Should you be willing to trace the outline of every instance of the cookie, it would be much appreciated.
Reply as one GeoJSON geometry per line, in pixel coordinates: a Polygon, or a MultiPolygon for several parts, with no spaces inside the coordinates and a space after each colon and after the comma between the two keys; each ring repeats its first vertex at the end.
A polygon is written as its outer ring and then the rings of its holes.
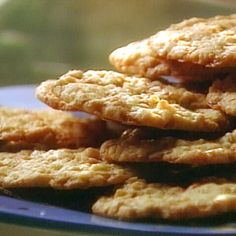
{"type": "Polygon", "coordinates": [[[126,46],[117,49],[112,52],[109,56],[109,60],[111,64],[115,67],[117,71],[130,75],[149,78],[153,80],[157,79],[161,76],[174,76],[183,81],[200,81],[211,80],[218,76],[223,75],[227,73],[227,69],[215,69],[209,68],[202,65],[198,65],[190,62],[180,62],[176,60],[170,60],[163,58],[159,58],[149,44],[149,39],[143,40],[131,43],[126,46]]]}
{"type": "Polygon", "coordinates": [[[194,183],[193,183],[186,187],[167,185],[159,183],[148,183],[141,179],[132,178],[127,181],[127,183],[116,190],[112,196],[103,196],[96,201],[92,208],[93,213],[103,216],[125,220],[130,220],[143,219],[147,218],[176,220],[187,219],[205,217],[217,215],[228,212],[236,212],[236,182],[225,179],[217,178],[207,179],[194,183]]]}
{"type": "Polygon", "coordinates": [[[68,113],[58,111],[50,110],[30,111],[30,110],[0,107],[0,114],[1,125],[0,130],[0,140],[3,141],[24,143],[40,144],[50,148],[67,147],[74,148],[82,146],[92,146],[99,142],[99,140],[103,139],[105,131],[105,122],[95,119],[86,119],[78,118],[68,113]]]}
{"type": "Polygon", "coordinates": [[[209,89],[209,92],[207,96],[207,99],[209,106],[215,109],[218,109],[225,112],[227,114],[232,116],[236,116],[236,82],[234,78],[232,77],[228,77],[222,80],[218,80],[214,81],[212,85],[209,89]]]}
{"type": "Polygon", "coordinates": [[[223,136],[217,139],[211,140],[200,139],[194,140],[181,139],[176,137],[162,137],[158,138],[148,137],[148,136],[143,129],[131,129],[124,132],[124,134],[119,138],[106,141],[102,144],[100,151],[103,159],[110,162],[166,162],[178,164],[199,165],[206,165],[219,164],[234,163],[236,160],[236,129],[232,132],[227,133],[223,136]]]}
{"type": "Polygon", "coordinates": [[[25,150],[15,153],[0,152],[0,186],[4,188],[40,187],[50,187],[58,189],[64,189],[87,188],[92,187],[105,186],[124,182],[127,179],[133,175],[133,174],[130,170],[118,165],[108,163],[101,161],[99,154],[99,150],[94,148],[83,148],[79,149],[63,149],[44,151],[35,150],[35,151],[25,150]]]}
{"type": "Polygon", "coordinates": [[[110,63],[120,72],[133,75],[156,79],[160,76],[168,75],[180,77],[183,80],[210,80],[227,75],[230,72],[235,72],[236,54],[235,47],[236,45],[234,37],[236,30],[236,14],[228,16],[218,16],[207,19],[199,18],[192,18],[173,25],[164,30],[160,31],[148,38],[143,40],[131,43],[126,46],[117,49],[112,52],[109,57],[110,63]]]}
{"type": "Polygon", "coordinates": [[[173,129],[199,131],[215,131],[226,127],[228,123],[228,119],[222,112],[206,108],[205,97],[204,95],[190,92],[182,88],[177,88],[165,85],[157,81],[153,81],[143,78],[130,77],[123,74],[110,71],[89,71],[85,72],[79,71],[70,71],[58,80],[52,80],[43,82],[37,89],[37,95],[39,99],[54,108],[64,110],[76,111],[78,110],[93,114],[102,119],[111,120],[130,125],[147,126],[155,127],[163,129],[173,129]]]}

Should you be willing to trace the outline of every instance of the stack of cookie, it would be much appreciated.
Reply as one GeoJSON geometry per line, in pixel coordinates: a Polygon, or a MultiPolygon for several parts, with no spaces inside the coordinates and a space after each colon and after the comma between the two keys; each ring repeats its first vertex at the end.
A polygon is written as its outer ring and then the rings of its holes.
{"type": "Polygon", "coordinates": [[[11,149],[15,152],[5,152],[2,158],[0,183],[4,188],[16,187],[49,186],[62,189],[83,188],[98,186],[117,185],[110,195],[99,197],[91,209],[95,214],[125,220],[134,220],[140,218],[159,218],[175,220],[204,217],[236,211],[236,164],[236,124],[234,120],[236,115],[236,81],[233,76],[236,71],[236,15],[230,16],[219,16],[207,19],[193,18],[172,26],[146,39],[115,50],[110,56],[110,61],[118,72],[89,70],[85,72],[78,70],[70,71],[56,80],[45,81],[36,89],[37,97],[51,107],[62,111],[52,111],[51,115],[38,112],[14,111],[4,108],[0,112],[7,131],[1,134],[2,151],[11,149]],[[64,113],[63,111],[81,111],[93,115],[98,118],[83,120],[64,113]],[[116,131],[120,131],[114,136],[105,123],[110,121],[115,122],[116,131]],[[30,124],[19,119],[21,113],[34,122],[30,124]],[[22,151],[22,145],[29,148],[22,151]]]}
{"type": "Polygon", "coordinates": [[[85,189],[91,187],[96,187],[107,186],[122,183],[133,175],[132,171],[119,165],[107,163],[101,160],[98,146],[100,146],[101,142],[109,137],[105,122],[96,119],[84,118],[77,118],[70,114],[58,111],[51,110],[31,111],[27,110],[1,107],[0,110],[1,123],[0,144],[0,187],[6,188],[51,187],[57,189],[85,189]]]}

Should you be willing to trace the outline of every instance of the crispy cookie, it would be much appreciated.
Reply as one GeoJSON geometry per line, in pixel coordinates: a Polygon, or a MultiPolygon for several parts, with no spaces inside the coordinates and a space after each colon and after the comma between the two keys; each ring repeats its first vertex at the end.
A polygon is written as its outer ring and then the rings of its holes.
{"type": "Polygon", "coordinates": [[[102,145],[100,150],[101,156],[104,160],[111,162],[165,162],[182,164],[197,165],[220,164],[232,163],[236,161],[236,129],[232,132],[227,133],[220,138],[213,140],[206,140],[202,139],[194,140],[187,140],[171,137],[149,138],[147,134],[141,129],[126,130],[120,138],[106,141],[102,145]]]}
{"type": "Polygon", "coordinates": [[[207,96],[208,105],[215,109],[218,109],[223,111],[227,114],[234,116],[236,116],[236,83],[235,78],[231,77],[227,77],[226,79],[220,80],[216,80],[209,89],[209,92],[207,96]]]}
{"type": "Polygon", "coordinates": [[[191,184],[187,187],[183,187],[156,183],[147,183],[143,180],[134,178],[130,178],[125,185],[117,189],[113,195],[101,197],[92,207],[93,213],[107,217],[117,218],[123,220],[133,220],[141,218],[159,218],[175,220],[197,218],[218,215],[223,213],[236,211],[236,185],[235,181],[230,181],[226,179],[214,178],[207,179],[191,184]]]}
{"type": "Polygon", "coordinates": [[[24,143],[40,144],[51,148],[60,147],[69,147],[90,146],[94,145],[103,137],[105,129],[105,123],[102,121],[94,119],[85,119],[77,118],[70,114],[64,112],[51,110],[32,111],[21,109],[19,109],[0,107],[0,121],[1,125],[0,130],[0,140],[3,141],[14,142],[17,146],[17,142],[24,143]]]}
{"type": "Polygon", "coordinates": [[[0,186],[6,188],[37,187],[50,187],[60,189],[66,189],[85,188],[110,185],[120,183],[132,176],[132,172],[118,165],[108,163],[101,161],[99,154],[99,150],[94,148],[82,148],[73,150],[69,149],[63,149],[44,151],[35,151],[25,150],[15,153],[0,152],[0,186]]]}
{"type": "Polygon", "coordinates": [[[215,79],[215,77],[219,76],[226,73],[228,69],[215,69],[209,68],[202,65],[198,65],[190,62],[180,62],[176,60],[168,60],[163,58],[159,58],[149,45],[149,38],[144,40],[131,43],[126,46],[119,48],[115,50],[110,54],[109,59],[110,63],[120,72],[131,75],[140,76],[152,79],[156,79],[160,76],[174,76],[184,81],[209,80],[215,79]]]}
{"type": "Polygon", "coordinates": [[[204,95],[190,92],[182,88],[175,88],[171,86],[164,85],[158,81],[151,81],[145,78],[128,77],[122,74],[110,71],[88,71],[83,73],[82,71],[70,71],[58,80],[52,80],[43,82],[37,89],[37,95],[39,99],[54,108],[65,110],[81,110],[98,116],[103,119],[111,120],[131,125],[148,126],[156,127],[164,129],[173,129],[203,131],[215,131],[227,126],[228,120],[220,111],[206,108],[205,97],[204,95]]]}

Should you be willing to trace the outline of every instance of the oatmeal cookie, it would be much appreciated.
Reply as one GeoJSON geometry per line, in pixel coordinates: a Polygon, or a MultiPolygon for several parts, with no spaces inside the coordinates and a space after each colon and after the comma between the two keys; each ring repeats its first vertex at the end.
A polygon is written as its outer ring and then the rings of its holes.
{"type": "MultiPolygon", "coordinates": [[[[195,64],[190,62],[180,62],[176,60],[170,60],[163,58],[159,58],[149,44],[149,39],[143,40],[131,43],[126,46],[119,48],[115,50],[110,54],[109,59],[110,63],[120,72],[131,75],[134,75],[138,77],[144,77],[152,79],[152,80],[159,79],[160,76],[173,76],[183,81],[202,81],[215,79],[215,78],[226,74],[229,70],[228,68],[209,68],[202,65],[195,64]]],[[[234,70],[232,67],[230,71],[234,70]]]]}
{"type": "Polygon", "coordinates": [[[117,49],[112,52],[109,57],[110,62],[120,72],[133,75],[156,79],[160,76],[167,75],[177,76],[183,80],[210,80],[227,75],[230,72],[235,72],[236,54],[236,45],[235,41],[236,25],[236,14],[228,16],[218,16],[207,19],[199,18],[193,18],[185,20],[177,24],[172,25],[166,29],[158,32],[154,35],[146,39],[131,43],[126,46],[117,49]]]}
{"type": "Polygon", "coordinates": [[[51,148],[66,147],[74,148],[84,146],[94,146],[99,140],[103,139],[105,131],[105,122],[95,119],[86,118],[82,119],[65,112],[52,110],[38,110],[32,111],[24,109],[20,109],[0,107],[0,141],[15,142],[16,146],[17,143],[40,144],[51,148]]]}
{"type": "Polygon", "coordinates": [[[176,88],[170,85],[164,85],[158,81],[152,81],[146,78],[141,78],[131,77],[111,71],[90,71],[84,72],[75,70],[67,73],[57,80],[51,80],[43,82],[37,89],[37,95],[39,99],[54,108],[63,110],[76,111],[78,110],[93,114],[102,119],[111,120],[130,125],[147,126],[155,127],[165,129],[173,129],[199,131],[215,131],[226,128],[229,121],[227,117],[222,112],[207,108],[204,95],[190,92],[182,88],[176,88]]]}
{"type": "Polygon", "coordinates": [[[227,133],[223,136],[217,139],[211,140],[200,139],[196,140],[188,140],[175,137],[162,137],[158,138],[148,137],[148,136],[143,129],[131,129],[124,132],[120,138],[105,141],[102,145],[100,150],[102,159],[111,162],[166,162],[178,164],[199,165],[221,164],[232,163],[236,162],[236,130],[227,133]]]}
{"type": "Polygon", "coordinates": [[[186,187],[162,184],[160,183],[148,183],[144,180],[135,178],[130,178],[127,183],[116,190],[112,196],[104,196],[98,199],[92,207],[93,213],[103,216],[125,220],[131,220],[149,218],[178,220],[205,217],[217,215],[228,212],[236,212],[236,182],[221,178],[212,178],[206,179],[193,183],[186,187]]]}
{"type": "Polygon", "coordinates": [[[234,68],[236,61],[236,43],[235,39],[236,27],[236,14],[226,16],[216,16],[208,19],[200,18],[192,18],[171,26],[165,30],[161,31],[154,35],[149,40],[149,45],[158,58],[163,58],[169,60],[174,60],[182,62],[188,62],[211,68],[234,68]]]}
{"type": "Polygon", "coordinates": [[[64,189],[87,188],[92,187],[105,186],[124,182],[127,179],[133,175],[132,171],[121,166],[104,162],[100,160],[99,150],[94,148],[82,148],[78,149],[63,149],[44,151],[34,150],[36,151],[25,150],[15,153],[0,152],[0,186],[4,188],[40,187],[50,187],[58,189],[64,189]]]}

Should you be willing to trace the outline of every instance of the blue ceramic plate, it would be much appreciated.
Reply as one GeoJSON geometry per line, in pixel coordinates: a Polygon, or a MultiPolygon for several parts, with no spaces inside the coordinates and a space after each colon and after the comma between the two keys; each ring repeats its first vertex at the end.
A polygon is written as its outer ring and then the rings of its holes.
{"type": "MultiPolygon", "coordinates": [[[[217,219],[205,220],[208,222],[201,221],[200,223],[184,224],[174,224],[162,222],[155,223],[135,222],[137,223],[123,222],[96,216],[82,211],[71,208],[67,208],[65,205],[61,206],[56,206],[53,201],[41,203],[30,200],[23,200],[23,198],[18,198],[5,196],[1,195],[0,198],[0,220],[6,222],[10,222],[34,226],[46,227],[50,227],[55,229],[74,230],[86,232],[90,234],[101,233],[120,235],[130,234],[141,235],[224,235],[236,235],[236,225],[232,219],[235,219],[235,216],[226,220],[222,219],[217,219]]],[[[34,94],[35,86],[29,85],[25,86],[20,86],[4,87],[0,88],[0,106],[5,106],[23,108],[41,108],[46,107],[36,99],[34,94]]]]}

